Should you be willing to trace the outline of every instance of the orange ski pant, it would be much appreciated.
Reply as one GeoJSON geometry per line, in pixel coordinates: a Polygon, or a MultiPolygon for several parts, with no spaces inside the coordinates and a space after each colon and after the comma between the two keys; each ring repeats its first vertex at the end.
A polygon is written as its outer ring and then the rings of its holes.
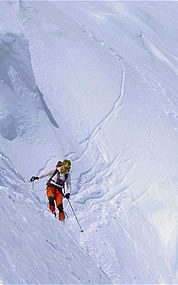
{"type": "Polygon", "coordinates": [[[52,213],[55,213],[55,206],[54,201],[56,201],[56,205],[59,211],[59,220],[64,221],[65,217],[63,209],[63,196],[58,188],[48,186],[46,191],[49,202],[49,207],[52,213]]]}
{"type": "Polygon", "coordinates": [[[58,188],[48,186],[47,189],[46,193],[49,200],[49,197],[55,198],[53,199],[56,201],[56,205],[57,207],[61,204],[63,203],[63,196],[58,188]]]}

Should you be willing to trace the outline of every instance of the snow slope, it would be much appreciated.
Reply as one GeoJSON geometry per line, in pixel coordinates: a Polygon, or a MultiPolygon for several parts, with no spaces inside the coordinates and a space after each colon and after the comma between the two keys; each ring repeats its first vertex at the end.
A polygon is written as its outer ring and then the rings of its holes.
{"type": "Polygon", "coordinates": [[[81,249],[81,248],[73,238],[71,234],[66,231],[63,224],[60,224],[57,219],[51,218],[51,214],[47,210],[46,205],[42,205],[37,196],[27,188],[26,184],[17,172],[14,174],[14,169],[8,159],[2,155],[1,164],[1,174],[3,169],[5,174],[8,178],[4,184],[9,186],[0,186],[0,197],[1,205],[0,209],[1,233],[1,249],[0,253],[1,267],[1,284],[42,284],[87,283],[108,283],[108,280],[101,270],[94,265],[92,260],[81,249]]]}
{"type": "Polygon", "coordinates": [[[136,284],[175,283],[176,260],[176,207],[175,203],[177,180],[177,77],[178,73],[177,26],[178,2],[120,2],[100,1],[96,2],[30,1],[0,2],[0,35],[0,136],[1,157],[2,163],[0,172],[1,192],[1,242],[2,246],[0,278],[4,283],[111,283],[136,284]],[[33,191],[27,181],[32,174],[36,175],[53,166],[56,161],[65,158],[72,159],[72,202],[85,232],[80,234],[78,226],[66,201],[64,206],[69,215],[65,227],[57,222],[49,213],[45,194],[45,180],[37,182],[33,191]],[[31,247],[39,254],[33,254],[31,247]],[[23,252],[27,252],[28,259],[23,252]]]}

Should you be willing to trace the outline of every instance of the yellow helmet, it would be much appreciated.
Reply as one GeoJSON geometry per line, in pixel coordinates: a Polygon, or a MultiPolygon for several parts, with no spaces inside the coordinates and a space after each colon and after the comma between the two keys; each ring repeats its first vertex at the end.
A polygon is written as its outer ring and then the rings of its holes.
{"type": "Polygon", "coordinates": [[[71,161],[69,160],[65,160],[62,162],[62,166],[66,167],[64,168],[67,169],[69,171],[71,168],[71,161]]]}

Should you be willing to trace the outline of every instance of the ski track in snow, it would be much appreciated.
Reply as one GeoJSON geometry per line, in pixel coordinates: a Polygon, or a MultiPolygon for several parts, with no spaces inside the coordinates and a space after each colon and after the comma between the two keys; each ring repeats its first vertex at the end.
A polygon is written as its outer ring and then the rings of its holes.
{"type": "MultiPolygon", "coordinates": [[[[82,153],[77,157],[73,157],[73,161],[80,160],[84,154],[88,151],[90,151],[90,147],[96,139],[104,130],[112,119],[115,116],[119,114],[119,110],[123,107],[125,99],[126,93],[125,89],[126,89],[125,85],[126,77],[126,69],[128,65],[124,59],[111,47],[101,40],[96,37],[92,31],[85,25],[81,25],[83,33],[90,39],[98,44],[103,48],[107,50],[110,54],[116,58],[118,63],[122,66],[122,72],[120,82],[120,91],[118,96],[113,104],[112,108],[95,127],[89,136],[85,140],[80,142],[81,145],[84,145],[84,149],[82,153]]],[[[95,172],[94,165],[86,171],[81,173],[77,182],[76,186],[79,197],[79,193],[83,194],[86,190],[90,191],[91,186],[93,189],[93,185],[97,185],[99,181],[105,181],[107,186],[107,181],[112,173],[112,169],[122,162],[120,162],[123,153],[119,153],[114,159],[114,160],[106,164],[104,168],[99,171],[95,172]],[[82,181],[84,176],[90,174],[91,171],[93,174],[90,179],[86,181],[82,181]]],[[[107,202],[112,200],[117,201],[121,194],[127,190],[127,188],[121,188],[118,193],[113,193],[111,196],[106,189],[104,192],[96,191],[89,193],[88,191],[85,196],[77,199],[77,203],[85,204],[87,202],[91,200],[92,202],[92,208],[95,208],[95,206],[98,202],[98,198],[103,202],[107,202]]],[[[100,157],[101,160],[103,156],[102,151],[99,151],[100,157]]],[[[102,223],[102,220],[99,220],[97,226],[102,223]]],[[[124,181],[125,177],[123,177],[120,182],[121,183],[124,181]]],[[[99,145],[104,145],[103,143],[99,142],[99,145]]],[[[134,166],[132,164],[131,170],[134,166]]],[[[99,148],[98,144],[96,148],[99,148]]],[[[96,160],[100,159],[97,157],[96,160]]]]}
{"type": "MultiPolygon", "coordinates": [[[[112,119],[119,114],[120,109],[124,106],[124,104],[126,93],[125,88],[126,72],[126,68],[127,64],[122,57],[109,46],[101,40],[94,36],[93,32],[91,32],[89,28],[84,25],[81,25],[82,31],[88,38],[95,42],[103,48],[107,50],[110,54],[116,58],[117,62],[121,65],[122,69],[121,77],[120,82],[120,89],[119,94],[114,103],[111,109],[95,127],[91,133],[85,140],[80,142],[80,145],[84,147],[83,151],[77,156],[73,156],[72,159],[74,161],[80,160],[84,156],[86,152],[90,152],[90,147],[92,147],[93,142],[99,150],[99,154],[100,158],[97,156],[96,160],[100,159],[105,161],[105,156],[109,158],[109,153],[106,148],[107,143],[103,143],[104,138],[100,139],[99,144],[96,140],[102,133],[112,119]]],[[[97,180],[107,180],[107,178],[110,174],[115,164],[119,161],[120,157],[120,153],[116,157],[113,162],[105,164],[104,169],[100,171],[96,174],[94,170],[94,166],[84,172],[81,173],[79,177],[76,185],[77,191],[82,193],[85,189],[91,187],[88,185],[97,185],[97,180]],[[84,188],[82,191],[81,186],[83,177],[90,174],[90,172],[94,173],[89,180],[84,182],[84,188]]],[[[82,204],[91,199],[104,198],[104,192],[103,194],[99,191],[97,195],[95,193],[93,196],[89,195],[88,197],[82,198],[81,202],[82,204]]]]}
{"type": "Polygon", "coordinates": [[[75,202],[80,203],[78,204],[85,205],[87,202],[87,206],[93,211],[98,204],[99,203],[105,204],[112,202],[112,204],[118,205],[120,200],[127,198],[129,199],[131,203],[131,198],[129,198],[129,194],[127,192],[128,188],[132,185],[127,184],[127,186],[123,186],[128,175],[135,165],[130,161],[130,167],[127,167],[127,171],[124,175],[120,173],[120,168],[122,164],[128,163],[131,158],[122,160],[123,155],[125,151],[123,150],[120,154],[115,157],[107,166],[108,167],[97,171],[94,166],[92,169],[92,173],[91,177],[87,180],[83,180],[81,175],[80,180],[77,185],[78,193],[77,197],[75,198],[75,202]],[[118,180],[118,184],[119,190],[118,188],[114,191],[109,191],[110,187],[109,181],[113,171],[116,167],[117,169],[118,178],[121,175],[120,179],[118,180]],[[98,186],[102,182],[105,186],[101,191],[99,186],[98,186]],[[98,190],[95,189],[98,188],[98,190]]]}
{"type": "Polygon", "coordinates": [[[117,53],[110,47],[101,40],[94,36],[93,32],[90,31],[89,28],[84,25],[81,25],[82,29],[82,32],[86,34],[87,37],[98,44],[103,48],[104,48],[111,54],[116,57],[117,61],[121,64],[122,68],[122,73],[120,81],[120,91],[118,96],[113,104],[113,107],[94,128],[90,135],[83,141],[79,142],[82,147],[84,144],[84,150],[76,157],[77,156],[72,157],[72,160],[75,161],[80,160],[83,155],[88,151],[89,147],[95,140],[95,138],[101,134],[112,119],[115,115],[118,115],[120,109],[123,105],[124,103],[126,93],[125,90],[126,67],[126,63],[121,56],[117,53]]]}
{"type": "Polygon", "coordinates": [[[110,121],[115,115],[119,113],[119,109],[121,108],[124,103],[125,95],[126,95],[125,88],[126,68],[126,64],[122,57],[115,52],[114,49],[111,48],[101,40],[100,40],[92,34],[94,33],[92,32],[90,32],[89,28],[86,27],[83,31],[90,39],[94,41],[98,44],[104,48],[110,53],[117,58],[117,61],[121,64],[122,68],[122,73],[120,83],[120,91],[118,96],[115,102],[114,103],[112,108],[105,116],[96,126],[93,130],[89,137],[84,141],[79,142],[82,144],[87,142],[87,146],[89,145],[90,141],[96,137],[99,133],[103,131],[110,121]]]}
{"type": "MultiPolygon", "coordinates": [[[[116,57],[118,62],[122,65],[122,72],[121,79],[119,96],[114,103],[112,108],[95,127],[89,136],[85,140],[80,142],[81,145],[84,145],[84,149],[82,153],[77,157],[73,157],[74,162],[81,159],[84,154],[88,151],[90,151],[90,147],[96,139],[104,130],[115,115],[118,115],[120,109],[124,104],[126,92],[125,90],[126,70],[128,64],[113,48],[108,45],[103,41],[96,37],[93,32],[85,25],[81,25],[83,33],[89,38],[94,41],[102,47],[106,49],[109,53],[116,57]]],[[[97,173],[98,179],[96,177],[95,171],[89,180],[84,182],[84,185],[81,190],[81,182],[83,177],[93,171],[93,167],[86,171],[80,174],[80,176],[77,182],[77,186],[78,192],[82,192],[86,190],[91,185],[97,185],[97,180],[102,178],[102,180],[107,180],[108,174],[108,170],[110,174],[113,167],[114,162],[110,164],[112,165],[106,164],[106,168],[102,171],[97,173]]],[[[155,80],[149,76],[144,74],[137,66],[134,66],[135,72],[136,70],[142,79],[149,85],[150,79],[159,88],[161,92],[166,98],[173,110],[174,106],[170,98],[166,94],[166,92],[161,83],[155,80]]],[[[92,198],[90,197],[83,197],[81,203],[85,203],[92,198]]],[[[102,196],[100,192],[99,195],[94,195],[95,198],[104,198],[105,194],[104,192],[102,196]]],[[[148,191],[149,191],[149,188],[139,195],[138,199],[148,191]]],[[[142,32],[142,37],[144,41],[148,42],[142,32]]],[[[177,118],[177,115],[175,111],[172,112],[175,118],[177,118]]],[[[152,128],[150,131],[150,144],[151,142],[151,138],[152,128]]],[[[101,150],[100,152],[101,160],[103,155],[101,150]]],[[[99,142],[101,146],[106,144],[99,142]]],[[[114,199],[114,196],[109,198],[110,199],[114,199]]],[[[118,195],[119,197],[121,192],[120,191],[118,195]]],[[[117,163],[118,161],[117,157],[116,159],[117,163]]],[[[100,159],[98,157],[96,160],[100,159]]],[[[161,99],[160,102],[162,104],[161,99]]],[[[123,190],[126,191],[127,189],[123,190]]],[[[106,152],[106,146],[105,149],[106,152]]],[[[165,55],[164,58],[165,60],[165,55]]]]}
{"type": "MultiPolygon", "coordinates": [[[[112,56],[114,56],[122,67],[122,72],[120,82],[120,91],[118,97],[114,103],[112,108],[95,127],[89,136],[85,140],[80,142],[81,145],[84,145],[84,149],[82,153],[77,157],[72,157],[73,161],[80,160],[84,154],[88,151],[90,151],[90,147],[96,139],[102,133],[114,116],[119,115],[119,110],[123,107],[125,99],[126,93],[125,89],[126,89],[125,85],[126,77],[126,70],[127,66],[129,66],[127,62],[111,47],[102,40],[96,37],[93,32],[85,25],[81,25],[82,31],[88,38],[95,42],[103,48],[107,50],[112,56]]],[[[93,166],[88,170],[80,174],[77,184],[78,193],[84,191],[88,188],[89,190],[90,185],[97,185],[97,180],[106,180],[111,174],[112,169],[119,163],[120,158],[120,154],[118,154],[113,162],[106,164],[103,170],[97,172],[96,174],[93,166]],[[82,178],[86,175],[90,174],[90,172],[94,172],[92,176],[88,181],[82,182],[82,178]],[[83,186],[81,190],[81,184],[85,185],[83,186]]],[[[86,197],[81,200],[82,204],[91,199],[94,200],[90,197],[86,197]]],[[[96,141],[97,148],[100,148],[103,144],[106,152],[106,145],[100,141],[98,146],[96,141]]],[[[94,194],[94,198],[104,198],[105,194],[104,192],[103,195],[99,194],[99,196],[95,195],[94,194]]],[[[102,160],[103,155],[102,151],[99,151],[102,160]]],[[[112,199],[116,196],[114,195],[106,200],[112,199]]],[[[137,70],[142,78],[143,76],[139,70],[137,70]]],[[[121,191],[117,196],[120,196],[121,191]]],[[[97,160],[100,158],[98,157],[95,159],[97,160]]],[[[123,190],[126,191],[127,189],[123,190]]],[[[132,165],[131,170],[133,166],[132,165]]]]}

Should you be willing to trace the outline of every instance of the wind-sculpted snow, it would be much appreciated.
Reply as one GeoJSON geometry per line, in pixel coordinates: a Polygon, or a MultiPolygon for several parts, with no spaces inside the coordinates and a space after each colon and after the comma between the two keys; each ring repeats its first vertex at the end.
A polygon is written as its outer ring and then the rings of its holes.
{"type": "Polygon", "coordinates": [[[0,256],[0,280],[11,283],[67,283],[168,284],[175,283],[176,261],[176,209],[177,163],[175,158],[177,153],[177,57],[177,16],[178,6],[176,2],[78,1],[11,1],[0,3],[0,11],[4,11],[0,18],[0,94],[0,138],[1,156],[0,183],[1,223],[3,230],[1,237],[2,249],[0,256]],[[72,190],[71,201],[84,232],[80,234],[80,229],[66,200],[63,207],[69,216],[65,227],[52,217],[48,211],[45,193],[45,179],[35,183],[33,191],[27,183],[30,176],[37,175],[54,166],[56,162],[65,158],[72,159],[72,190]]]}

